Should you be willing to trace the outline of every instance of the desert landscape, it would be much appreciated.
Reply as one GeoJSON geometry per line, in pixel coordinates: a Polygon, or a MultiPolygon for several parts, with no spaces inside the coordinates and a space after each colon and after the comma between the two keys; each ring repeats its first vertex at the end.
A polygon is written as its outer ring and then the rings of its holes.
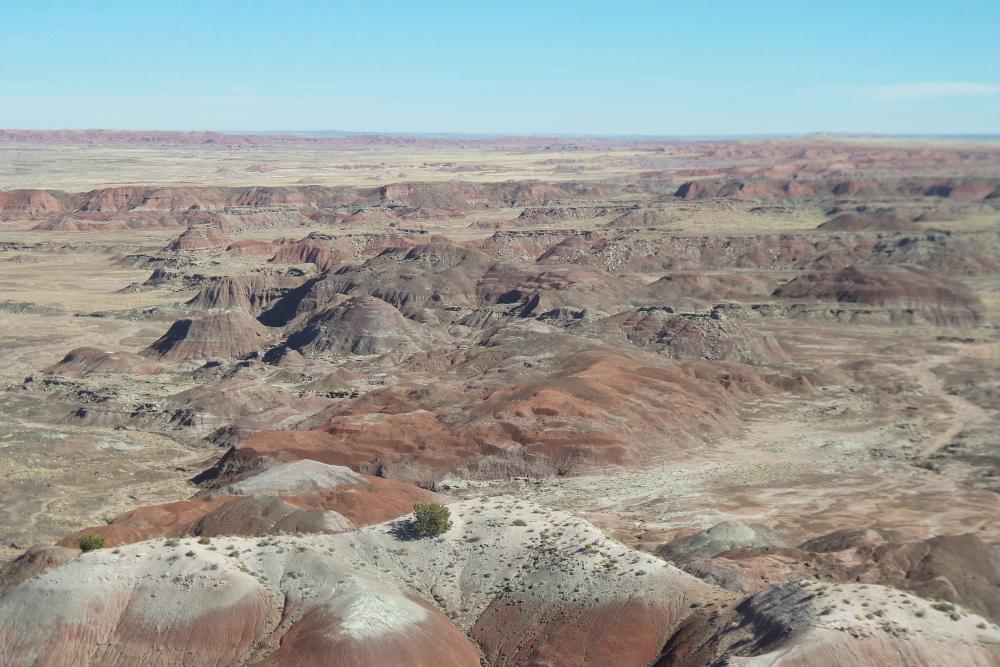
{"type": "Polygon", "coordinates": [[[1000,145],[991,141],[826,136],[717,140],[0,130],[0,631],[1,665],[1000,665],[1000,145]],[[425,532],[421,509],[441,507],[447,516],[425,532]]]}

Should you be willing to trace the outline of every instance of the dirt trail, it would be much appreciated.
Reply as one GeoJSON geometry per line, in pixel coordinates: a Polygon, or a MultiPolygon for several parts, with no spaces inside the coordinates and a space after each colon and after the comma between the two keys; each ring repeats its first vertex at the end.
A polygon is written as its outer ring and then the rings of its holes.
{"type": "Polygon", "coordinates": [[[944,380],[933,372],[933,368],[957,361],[963,356],[960,351],[950,355],[944,359],[937,357],[926,359],[912,366],[907,369],[911,376],[931,394],[946,402],[953,412],[948,418],[948,426],[940,433],[931,439],[919,452],[918,459],[924,461],[949,444],[962,431],[974,428],[988,421],[991,417],[990,413],[960,395],[947,392],[944,380]]]}

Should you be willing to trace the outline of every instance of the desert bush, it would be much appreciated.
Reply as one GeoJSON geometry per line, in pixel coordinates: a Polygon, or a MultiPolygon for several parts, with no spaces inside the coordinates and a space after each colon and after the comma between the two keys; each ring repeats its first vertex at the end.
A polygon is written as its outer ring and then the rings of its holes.
{"type": "Polygon", "coordinates": [[[439,504],[431,503],[427,504],[419,504],[414,507],[414,513],[413,528],[420,537],[432,537],[440,535],[448,531],[452,526],[450,519],[450,512],[447,507],[439,504]]]}
{"type": "Polygon", "coordinates": [[[98,533],[92,533],[80,539],[79,547],[84,553],[98,549],[104,548],[106,544],[106,538],[102,535],[98,533]]]}

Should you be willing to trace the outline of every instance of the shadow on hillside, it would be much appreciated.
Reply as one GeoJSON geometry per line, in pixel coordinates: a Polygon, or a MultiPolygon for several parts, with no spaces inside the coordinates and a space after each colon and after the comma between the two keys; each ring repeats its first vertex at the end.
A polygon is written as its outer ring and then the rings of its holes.
{"type": "Polygon", "coordinates": [[[402,541],[409,541],[422,538],[416,530],[414,521],[407,519],[405,520],[399,520],[392,523],[389,532],[394,537],[402,541]]]}

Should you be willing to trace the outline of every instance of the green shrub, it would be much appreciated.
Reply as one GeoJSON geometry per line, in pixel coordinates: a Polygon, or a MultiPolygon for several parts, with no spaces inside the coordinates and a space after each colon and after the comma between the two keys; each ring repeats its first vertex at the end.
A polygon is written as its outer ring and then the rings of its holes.
{"type": "Polygon", "coordinates": [[[106,537],[98,533],[92,533],[80,539],[79,546],[82,552],[87,552],[106,547],[106,537]]]}
{"type": "Polygon", "coordinates": [[[201,536],[198,541],[199,544],[204,545],[210,544],[211,541],[209,537],[205,536],[201,536]]]}
{"type": "Polygon", "coordinates": [[[420,537],[432,537],[441,535],[449,530],[452,526],[450,519],[450,512],[447,507],[439,504],[429,503],[431,504],[419,504],[414,507],[414,513],[413,528],[420,537]]]}

